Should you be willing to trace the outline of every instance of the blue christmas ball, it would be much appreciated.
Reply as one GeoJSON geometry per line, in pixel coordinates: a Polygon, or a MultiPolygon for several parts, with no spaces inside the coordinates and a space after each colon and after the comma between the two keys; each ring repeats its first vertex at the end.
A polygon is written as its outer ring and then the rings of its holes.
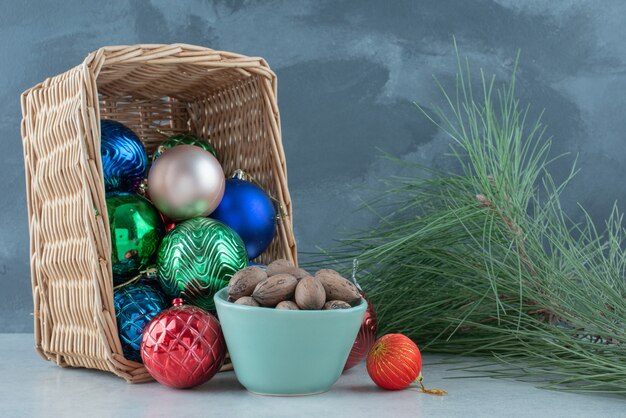
{"type": "Polygon", "coordinates": [[[132,283],[114,290],[114,304],[116,315],[118,331],[121,342],[124,355],[127,359],[141,362],[140,349],[143,331],[151,320],[162,310],[167,307],[165,300],[161,293],[154,288],[148,285],[140,283],[132,283]]]}
{"type": "Polygon", "coordinates": [[[226,180],[225,191],[220,204],[210,216],[224,223],[237,232],[244,242],[249,258],[253,259],[259,256],[270,244],[274,236],[276,228],[276,212],[273,202],[264,190],[251,182],[235,178],[226,180]]]}
{"type": "Polygon", "coordinates": [[[137,190],[141,182],[144,178],[146,174],[148,162],[146,153],[143,144],[135,133],[130,129],[124,125],[118,122],[110,120],[101,120],[101,156],[105,187],[106,192],[123,191],[129,192],[137,190]]]}

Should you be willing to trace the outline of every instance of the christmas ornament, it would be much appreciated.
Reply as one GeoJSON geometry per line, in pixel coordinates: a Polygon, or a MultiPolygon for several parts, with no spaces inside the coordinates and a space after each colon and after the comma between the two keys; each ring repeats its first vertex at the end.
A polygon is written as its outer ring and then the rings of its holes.
{"type": "Polygon", "coordinates": [[[101,157],[105,188],[106,192],[125,191],[135,191],[139,186],[146,173],[147,167],[147,158],[143,144],[135,133],[127,127],[120,123],[112,120],[101,120],[101,157]]]}
{"type": "Polygon", "coordinates": [[[115,288],[119,288],[127,285],[131,283],[145,284],[150,286],[156,290],[163,295],[165,295],[158,281],[158,270],[153,266],[141,271],[140,274],[134,277],[130,280],[122,284],[115,287],[115,288]]]}
{"type": "Polygon", "coordinates": [[[157,267],[162,288],[170,297],[183,297],[188,302],[208,310],[214,310],[213,296],[219,290],[227,285],[231,277],[238,271],[246,267],[248,259],[243,241],[232,229],[220,222],[209,218],[194,218],[179,224],[165,236],[159,248],[157,260],[157,267]]]}
{"type": "Polygon", "coordinates": [[[147,199],[149,199],[148,182],[147,176],[141,180],[141,181],[137,187],[136,192],[138,194],[147,199]]]}
{"type": "Polygon", "coordinates": [[[144,329],[152,319],[162,310],[166,307],[166,303],[162,295],[152,287],[145,284],[139,284],[133,283],[121,287],[114,290],[114,303],[119,336],[125,358],[135,361],[141,361],[140,350],[141,340],[144,329]]]}
{"type": "Polygon", "coordinates": [[[252,182],[237,178],[231,178],[226,181],[225,191],[221,203],[210,216],[225,223],[237,232],[244,241],[250,260],[258,257],[270,244],[275,234],[276,226],[276,211],[272,201],[265,191],[252,182]]]}
{"type": "Polygon", "coordinates": [[[164,225],[165,232],[169,232],[175,227],[177,223],[174,221],[166,217],[165,215],[161,214],[160,214],[162,221],[164,225]]]}
{"type": "Polygon", "coordinates": [[[361,290],[360,292],[362,297],[366,299],[368,306],[361,325],[360,329],[345,366],[344,371],[353,367],[366,358],[369,351],[376,339],[378,323],[373,304],[371,302],[361,290]]]}
{"type": "Polygon", "coordinates": [[[129,193],[115,193],[106,197],[106,201],[110,228],[112,253],[111,258],[113,271],[114,285],[122,283],[150,265],[154,260],[160,242],[164,234],[163,227],[159,213],[148,200],[138,195],[129,193]]]}
{"type": "Polygon", "coordinates": [[[148,186],[150,198],[158,209],[171,220],[182,220],[200,216],[205,216],[213,212],[220,202],[224,193],[225,180],[223,171],[218,161],[211,153],[193,145],[178,145],[165,152],[155,161],[150,170],[148,178],[148,186]]]}
{"type": "Polygon", "coordinates": [[[171,136],[157,147],[152,157],[153,162],[157,160],[160,156],[162,154],[169,149],[175,146],[182,145],[191,145],[199,147],[211,153],[214,157],[219,158],[217,152],[213,146],[205,140],[198,137],[192,134],[176,134],[171,136]]]}
{"type": "Polygon", "coordinates": [[[405,388],[418,379],[422,366],[422,360],[420,352],[416,344],[407,337],[401,334],[387,334],[377,340],[371,348],[367,356],[367,369],[368,373],[376,385],[387,390],[399,390],[405,388]]]}
{"type": "Polygon", "coordinates": [[[152,320],[144,332],[141,345],[141,355],[144,364],[149,373],[160,383],[175,388],[190,388],[201,384],[212,378],[220,369],[224,361],[226,350],[226,345],[219,322],[214,316],[197,307],[183,304],[182,299],[178,298],[173,301],[173,307],[162,312],[152,320]]]}

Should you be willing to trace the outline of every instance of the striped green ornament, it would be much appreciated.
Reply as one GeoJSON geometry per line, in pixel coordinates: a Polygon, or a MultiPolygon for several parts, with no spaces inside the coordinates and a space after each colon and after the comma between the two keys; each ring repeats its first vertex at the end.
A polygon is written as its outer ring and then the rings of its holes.
{"type": "Polygon", "coordinates": [[[165,293],[172,298],[181,297],[186,302],[210,311],[215,309],[213,299],[214,294],[227,285],[233,274],[247,266],[248,258],[244,243],[237,233],[221,222],[208,218],[193,218],[179,224],[164,237],[158,251],[157,262],[160,283],[165,293]]]}
{"type": "Polygon", "coordinates": [[[164,152],[173,147],[179,145],[192,145],[197,146],[211,153],[214,157],[219,158],[216,150],[209,142],[192,134],[177,134],[171,136],[157,147],[152,157],[153,164],[164,152]]]}

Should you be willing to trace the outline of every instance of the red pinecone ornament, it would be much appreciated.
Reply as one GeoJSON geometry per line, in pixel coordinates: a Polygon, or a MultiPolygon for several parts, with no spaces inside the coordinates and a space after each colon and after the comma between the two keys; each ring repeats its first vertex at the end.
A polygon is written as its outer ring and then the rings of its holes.
{"type": "Polygon", "coordinates": [[[178,298],[173,300],[173,307],[163,311],[153,319],[144,331],[141,346],[141,356],[144,364],[149,373],[159,382],[165,385],[176,388],[190,388],[201,384],[212,378],[220,369],[223,364],[226,352],[226,345],[219,322],[215,317],[202,309],[191,305],[183,305],[182,300],[178,298]]]}
{"type": "Polygon", "coordinates": [[[369,351],[376,339],[376,336],[378,324],[377,318],[373,304],[371,302],[362,291],[360,291],[361,295],[367,302],[368,306],[359,331],[344,368],[345,371],[353,367],[366,358],[369,351]]]}

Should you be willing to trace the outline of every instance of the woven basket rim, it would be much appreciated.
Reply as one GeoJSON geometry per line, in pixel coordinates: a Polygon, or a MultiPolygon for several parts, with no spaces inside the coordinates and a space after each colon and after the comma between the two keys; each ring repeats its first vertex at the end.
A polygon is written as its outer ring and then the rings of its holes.
{"type": "Polygon", "coordinates": [[[62,80],[74,71],[84,70],[93,65],[95,61],[99,61],[98,68],[93,71],[96,77],[102,69],[110,65],[129,63],[129,59],[135,59],[150,56],[150,52],[161,50],[162,54],[153,60],[145,60],[145,64],[172,65],[177,63],[162,62],[167,57],[188,53],[203,53],[207,56],[220,56],[216,63],[228,63],[230,67],[250,70],[256,68],[264,70],[258,74],[271,80],[275,90],[276,88],[276,75],[269,65],[265,58],[257,56],[249,56],[237,53],[184,43],[175,43],[173,44],[137,44],[104,46],[90,52],[86,55],[83,61],[61,73],[47,78],[22,92],[22,98],[42,88],[47,87],[62,80]],[[121,51],[125,51],[121,60],[118,55],[121,51]],[[100,61],[95,59],[101,57],[100,61]]]}

